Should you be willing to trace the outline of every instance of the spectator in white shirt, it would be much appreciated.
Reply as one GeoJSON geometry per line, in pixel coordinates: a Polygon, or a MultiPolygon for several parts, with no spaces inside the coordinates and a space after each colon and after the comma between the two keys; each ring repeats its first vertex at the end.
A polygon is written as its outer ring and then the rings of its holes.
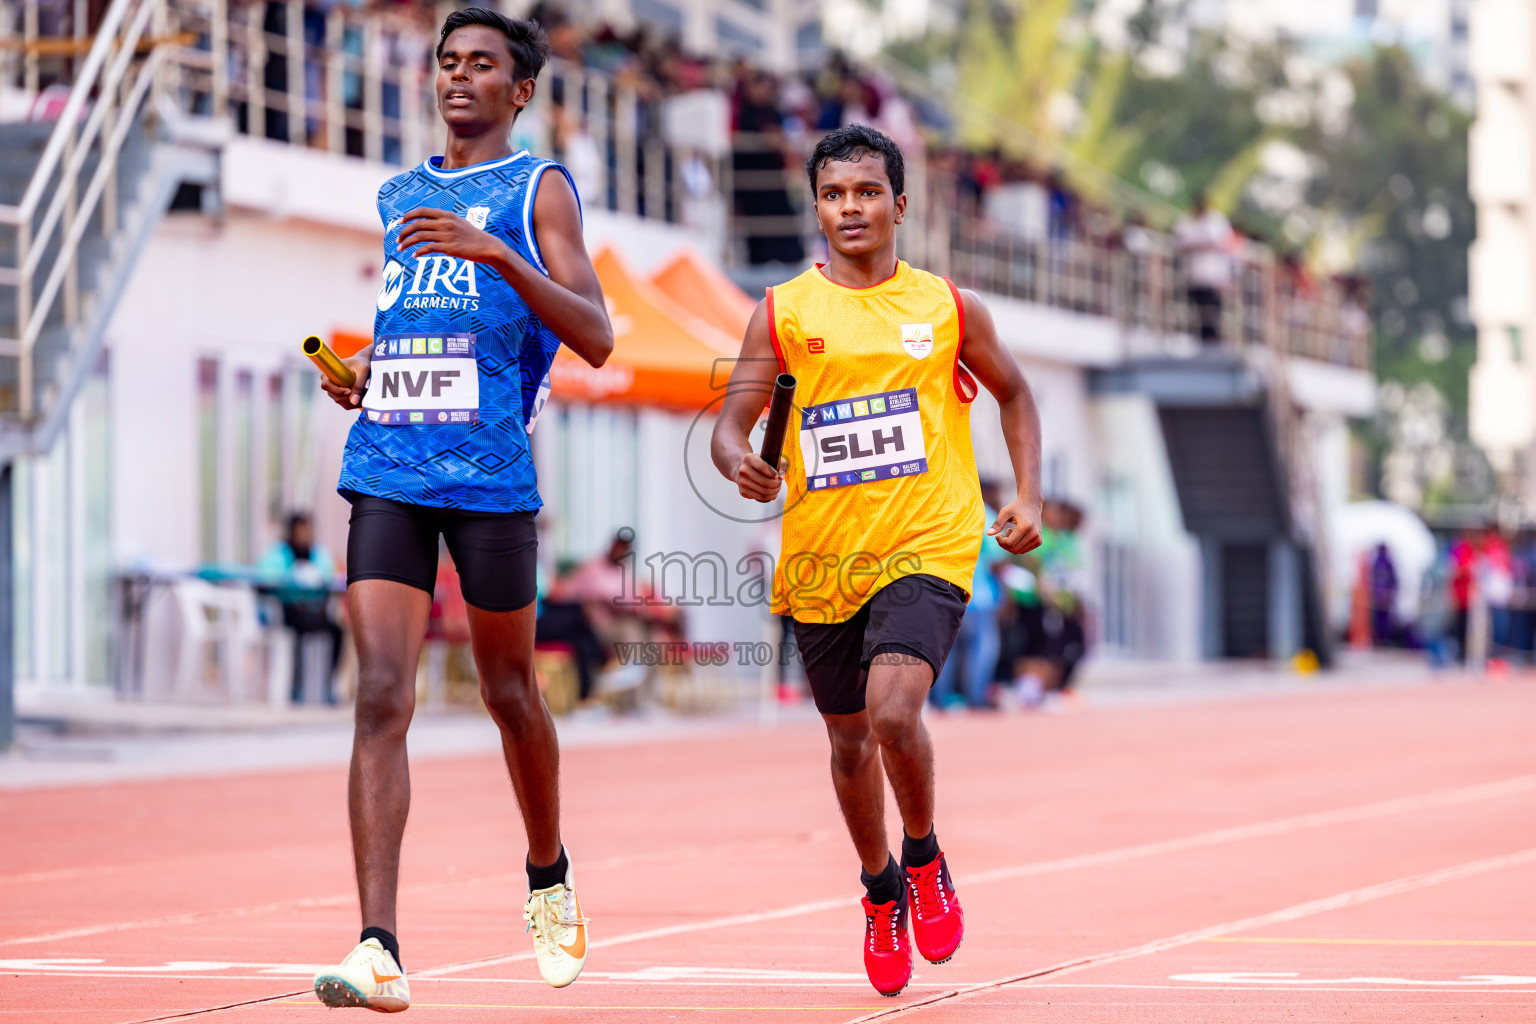
{"type": "Polygon", "coordinates": [[[1203,344],[1219,344],[1221,337],[1221,311],[1224,294],[1231,284],[1233,270],[1230,249],[1232,231],[1230,223],[1223,214],[1210,208],[1204,195],[1196,197],[1192,213],[1175,226],[1175,235],[1185,262],[1188,298],[1194,313],[1200,339],[1203,344]]]}

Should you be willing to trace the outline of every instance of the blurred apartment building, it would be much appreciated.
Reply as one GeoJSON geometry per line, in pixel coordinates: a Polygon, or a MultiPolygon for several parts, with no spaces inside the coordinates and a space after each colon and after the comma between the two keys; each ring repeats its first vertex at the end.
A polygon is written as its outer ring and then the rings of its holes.
{"type": "MultiPolygon", "coordinates": [[[[111,696],[211,699],[257,694],[262,638],[238,590],[194,578],[199,567],[250,564],[274,538],[289,510],[313,511],[320,543],[344,552],[347,506],[333,491],[349,415],[325,402],[297,344],[309,332],[357,345],[369,337],[381,270],[377,185],[440,147],[430,90],[433,23],[415,8],[217,0],[120,0],[89,6],[6,0],[0,65],[0,417],[0,512],[9,513],[10,660],[25,699],[111,696]]],[[[1169,237],[1147,229],[1058,235],[959,201],[955,181],[918,149],[909,156],[914,213],[903,230],[903,256],[982,293],[1039,398],[1045,426],[1045,490],[1088,511],[1087,585],[1102,653],[1133,658],[1276,657],[1326,645],[1326,510],[1346,500],[1348,418],[1369,413],[1373,392],[1364,308],[1329,281],[1299,293],[1265,250],[1236,252],[1220,345],[1199,343],[1186,298],[1186,269],[1169,237]]],[[[697,307],[660,296],[652,273],[686,258],[750,285],[766,272],[749,266],[734,157],[761,143],[732,131],[730,91],[659,92],[598,67],[555,60],[517,130],[519,144],[571,163],[613,311],[619,349],[602,372],[557,362],[554,399],[533,437],[543,496],[541,555],[549,566],[598,552],[616,527],[634,526],[641,558],[675,594],[684,576],[729,598],[743,558],[772,545],[777,523],[743,507],[707,460],[708,426],[736,338],[697,307]]],[[[618,0],[585,16],[673,22],[710,55],[753,54],[784,70],[812,49],[802,9],[771,0],[618,0]]],[[[695,640],[761,640],[763,608],[701,599],[687,610],[695,640]]],[[[985,394],[974,406],[980,470],[1011,485],[995,407],[985,394]]],[[[774,187],[798,198],[804,182],[792,160],[774,187]]]]}
{"type": "Polygon", "coordinates": [[[1470,66],[1476,82],[1477,110],[1469,141],[1469,185],[1477,210],[1477,237],[1469,255],[1470,311],[1477,330],[1477,359],[1470,377],[1470,432],[1499,472],[1505,495],[1518,501],[1526,518],[1536,514],[1536,359],[1530,351],[1536,322],[1536,107],[1536,23],[1529,0],[1473,0],[1470,66]]]}
{"type": "MultiPolygon", "coordinates": [[[[1374,45],[1400,45],[1414,56],[1428,81],[1470,107],[1472,100],[1472,78],[1469,66],[1469,8],[1475,0],[1192,0],[1172,22],[1226,31],[1238,37],[1261,41],[1284,36],[1301,44],[1303,51],[1326,65],[1338,64],[1374,45]]],[[[1141,0],[1110,0],[1100,8],[1123,17],[1133,16],[1142,6],[1141,0]]]]}

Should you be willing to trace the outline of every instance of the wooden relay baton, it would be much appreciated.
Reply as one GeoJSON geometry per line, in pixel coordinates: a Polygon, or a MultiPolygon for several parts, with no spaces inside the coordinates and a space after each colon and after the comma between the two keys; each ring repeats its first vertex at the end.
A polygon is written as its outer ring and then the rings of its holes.
{"type": "Polygon", "coordinates": [[[319,336],[309,335],[302,343],[302,351],[316,366],[324,376],[337,386],[351,388],[356,380],[356,375],[319,336]]]}

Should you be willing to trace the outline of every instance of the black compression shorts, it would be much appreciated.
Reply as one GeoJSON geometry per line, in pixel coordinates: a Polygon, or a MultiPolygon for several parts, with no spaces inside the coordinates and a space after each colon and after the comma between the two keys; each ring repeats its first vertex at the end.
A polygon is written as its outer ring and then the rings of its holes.
{"type": "Polygon", "coordinates": [[[834,624],[794,622],[796,641],[816,707],[821,714],[855,714],[865,709],[865,693],[869,664],[878,653],[899,653],[918,657],[927,662],[936,677],[953,647],[968,600],[963,590],[953,584],[925,574],[914,574],[897,579],[876,593],[850,619],[834,624]]]}
{"type": "Polygon", "coordinates": [[[346,495],[352,504],[347,550],[348,584],[367,579],[383,579],[403,583],[430,593],[435,591],[440,535],[445,540],[460,579],[461,590],[468,605],[494,613],[524,608],[536,598],[536,531],[533,511],[503,513],[427,507],[351,492],[346,495]]]}

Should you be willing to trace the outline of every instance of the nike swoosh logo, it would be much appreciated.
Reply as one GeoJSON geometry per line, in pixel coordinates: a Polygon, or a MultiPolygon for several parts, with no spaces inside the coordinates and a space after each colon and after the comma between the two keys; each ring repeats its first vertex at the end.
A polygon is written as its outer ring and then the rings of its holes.
{"type": "Polygon", "coordinates": [[[376,968],[370,967],[375,984],[382,984],[400,979],[401,975],[384,976],[380,976],[377,972],[376,968]]]}
{"type": "MultiPolygon", "coordinates": [[[[577,935],[576,940],[569,946],[560,943],[561,949],[573,958],[580,960],[586,955],[587,945],[586,927],[582,925],[575,925],[577,935]]],[[[579,899],[576,899],[576,915],[579,919],[581,913],[579,899]]]]}

